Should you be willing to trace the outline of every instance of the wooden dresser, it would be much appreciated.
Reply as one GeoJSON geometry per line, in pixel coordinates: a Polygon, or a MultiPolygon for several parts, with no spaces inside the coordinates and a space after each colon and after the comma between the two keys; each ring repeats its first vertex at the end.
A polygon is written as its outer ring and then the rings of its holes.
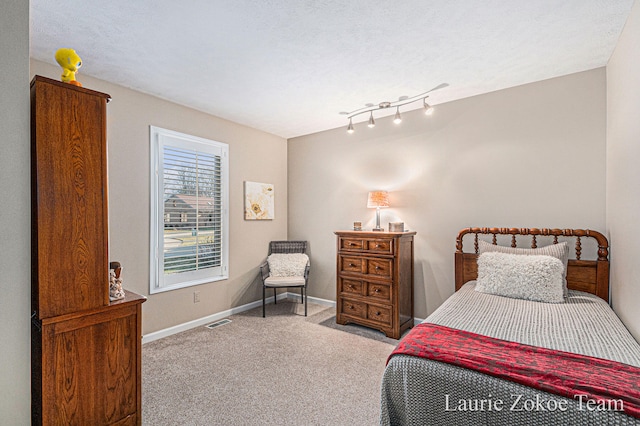
{"type": "Polygon", "coordinates": [[[141,424],[141,305],[146,299],[129,291],[124,299],[111,302],[109,298],[109,282],[106,133],[106,106],[109,95],[36,75],[31,84],[32,294],[32,425],[132,425],[141,424]]]}
{"type": "Polygon", "coordinates": [[[337,294],[336,323],[341,324],[354,323],[383,331],[387,337],[399,339],[403,331],[412,327],[414,319],[413,310],[413,272],[414,232],[379,232],[357,231],[336,231],[337,241],[337,294]]]}

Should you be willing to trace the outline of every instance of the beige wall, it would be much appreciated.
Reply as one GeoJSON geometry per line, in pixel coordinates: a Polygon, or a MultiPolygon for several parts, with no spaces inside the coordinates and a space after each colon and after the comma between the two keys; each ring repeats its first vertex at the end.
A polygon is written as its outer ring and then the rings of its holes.
{"type": "MultiPolygon", "coordinates": [[[[269,240],[286,236],[288,194],[289,198],[289,238],[309,238],[314,259],[311,292],[320,298],[335,299],[335,245],[332,230],[348,228],[353,220],[362,220],[371,228],[374,213],[364,207],[368,189],[389,188],[393,207],[383,212],[383,223],[402,219],[409,228],[419,231],[416,247],[416,316],[425,317],[452,292],[454,235],[460,227],[472,225],[527,226],[585,226],[604,229],[604,145],[604,71],[596,70],[442,105],[426,125],[417,114],[406,114],[401,133],[387,120],[379,120],[374,131],[358,125],[356,134],[348,136],[342,128],[292,140],[289,146],[289,195],[283,140],[161,100],[80,75],[85,86],[108,92],[115,98],[109,106],[111,257],[124,263],[126,287],[148,295],[148,124],[152,124],[227,142],[231,145],[231,279],[227,282],[199,286],[203,302],[192,304],[192,288],[152,296],[144,306],[144,333],[150,332],[259,298],[259,290],[250,284],[269,240]],[[276,221],[266,223],[243,222],[241,196],[243,179],[276,183],[276,221]]],[[[30,273],[29,255],[29,172],[29,118],[28,78],[35,73],[57,77],[57,68],[34,61],[31,74],[28,61],[28,2],[13,0],[2,3],[0,56],[13,58],[0,64],[3,76],[0,109],[3,153],[0,157],[0,188],[12,226],[0,229],[0,244],[5,254],[0,257],[0,309],[5,325],[0,332],[0,412],[4,421],[14,425],[30,423],[29,342],[30,273]]],[[[640,206],[636,160],[640,154],[637,119],[640,102],[639,69],[640,10],[637,1],[607,71],[607,228],[612,241],[613,306],[638,340],[640,335],[638,263],[635,257],[640,253],[633,216],[640,206]]]]}
{"type": "Polygon", "coordinates": [[[377,120],[375,129],[366,128],[366,123],[357,124],[355,134],[347,134],[344,127],[290,140],[288,149],[289,197],[289,237],[309,239],[313,269],[310,279],[310,295],[335,300],[335,230],[350,228],[354,220],[362,220],[367,229],[374,225],[374,211],[366,208],[367,190],[389,189],[391,207],[382,211],[382,221],[385,229],[389,221],[403,221],[406,228],[417,231],[415,246],[415,315],[423,319],[453,293],[453,256],[457,232],[462,228],[472,226],[588,228],[605,231],[605,138],[606,120],[605,69],[601,68],[439,105],[432,117],[425,117],[420,110],[403,114],[403,123],[396,127],[389,117],[377,120]]]}
{"type": "Polygon", "coordinates": [[[0,423],[10,425],[28,425],[30,421],[30,221],[30,151],[29,48],[29,3],[18,0],[3,1],[0,17],[0,57],[4,59],[0,63],[0,88],[2,95],[0,101],[0,127],[2,131],[0,161],[0,197],[3,202],[0,231],[0,314],[2,321],[0,330],[0,423]]]}
{"type": "Polygon", "coordinates": [[[640,168],[637,163],[640,158],[640,81],[640,3],[636,1],[614,52],[607,67],[607,226],[612,245],[611,258],[612,300],[614,309],[637,340],[640,340],[640,264],[638,260],[640,253],[640,223],[637,216],[640,211],[640,168]]]}
{"type": "MultiPolygon", "coordinates": [[[[124,288],[148,296],[148,300],[143,306],[143,333],[145,334],[217,313],[261,298],[261,287],[256,281],[258,266],[265,257],[269,241],[287,238],[287,205],[286,140],[179,105],[80,74],[77,77],[84,87],[108,93],[113,99],[108,105],[109,214],[110,239],[109,246],[110,259],[120,261],[123,266],[124,288]],[[149,295],[149,207],[150,201],[149,124],[218,141],[229,144],[230,170],[230,279],[173,291],[149,295]],[[244,221],[243,216],[243,184],[245,180],[275,184],[275,221],[244,221]],[[199,291],[201,302],[194,303],[193,291],[199,291]]],[[[58,79],[59,67],[32,60],[31,73],[58,79]]]]}

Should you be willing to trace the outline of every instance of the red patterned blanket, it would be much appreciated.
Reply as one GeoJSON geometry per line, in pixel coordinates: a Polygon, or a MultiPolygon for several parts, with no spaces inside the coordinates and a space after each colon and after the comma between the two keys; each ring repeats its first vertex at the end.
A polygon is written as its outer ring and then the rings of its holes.
{"type": "Polygon", "coordinates": [[[522,384],[529,387],[577,400],[586,407],[622,410],[630,416],[640,418],[640,368],[613,361],[506,341],[434,324],[423,323],[414,327],[402,340],[388,358],[387,363],[392,356],[399,354],[421,357],[451,364],[522,384]]]}

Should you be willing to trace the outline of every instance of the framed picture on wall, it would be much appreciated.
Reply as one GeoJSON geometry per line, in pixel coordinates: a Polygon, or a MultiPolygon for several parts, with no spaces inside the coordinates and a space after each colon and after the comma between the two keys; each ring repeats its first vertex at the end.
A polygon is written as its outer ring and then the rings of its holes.
{"type": "Polygon", "coordinates": [[[270,220],[274,219],[274,185],[272,184],[244,181],[245,207],[245,220],[270,220]]]}

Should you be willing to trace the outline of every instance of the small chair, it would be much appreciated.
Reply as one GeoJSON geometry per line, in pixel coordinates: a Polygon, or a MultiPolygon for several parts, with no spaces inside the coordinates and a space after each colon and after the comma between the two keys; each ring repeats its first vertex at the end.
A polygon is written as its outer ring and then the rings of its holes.
{"type": "MultiPolygon", "coordinates": [[[[277,303],[276,288],[300,288],[301,294],[301,303],[304,303],[305,309],[304,315],[307,316],[307,291],[308,277],[311,264],[307,261],[303,274],[299,276],[272,276],[268,261],[264,261],[260,266],[260,272],[263,288],[263,317],[266,317],[265,312],[266,288],[273,288],[274,298],[274,303],[277,303]]],[[[281,254],[294,253],[301,253],[306,254],[307,241],[270,241],[268,255],[279,253],[281,254]]]]}

